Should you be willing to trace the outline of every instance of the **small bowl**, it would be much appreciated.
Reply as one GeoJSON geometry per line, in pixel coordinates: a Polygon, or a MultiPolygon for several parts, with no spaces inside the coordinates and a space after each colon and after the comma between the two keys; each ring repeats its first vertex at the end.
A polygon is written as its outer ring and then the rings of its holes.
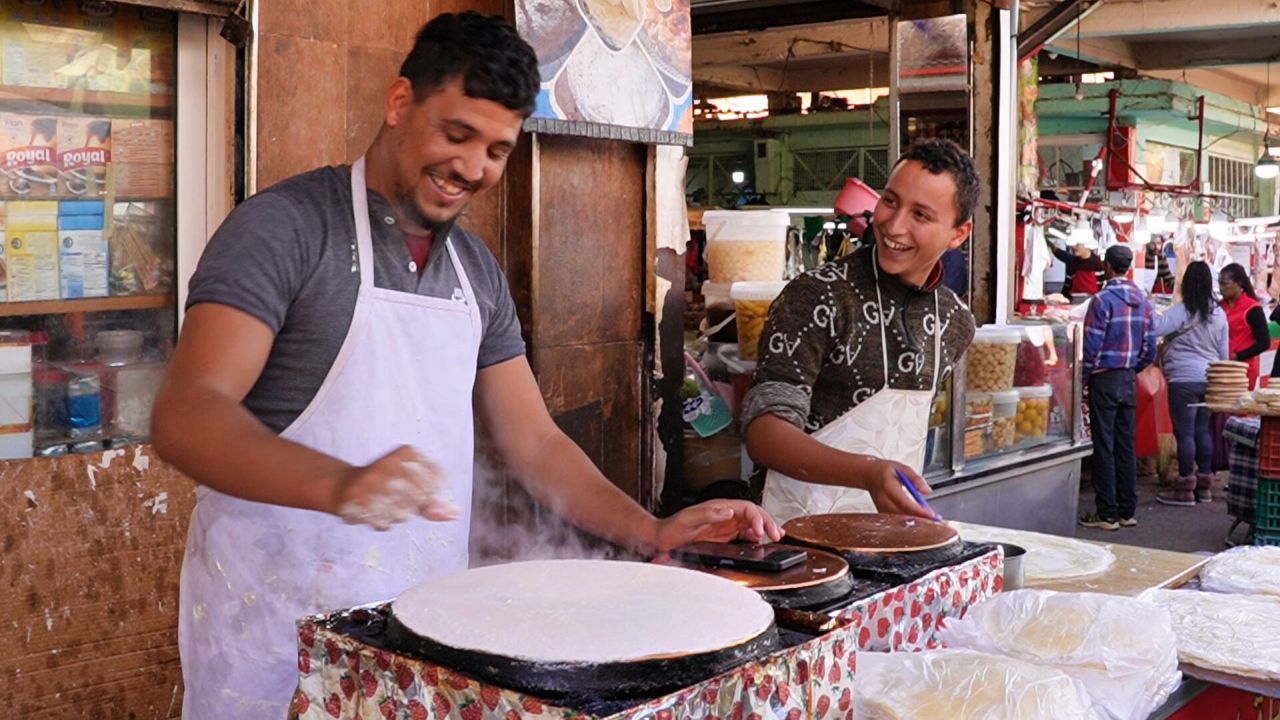
{"type": "Polygon", "coordinates": [[[997,543],[1003,550],[1003,590],[1008,591],[1022,588],[1024,584],[1024,574],[1023,561],[1027,552],[1025,548],[1009,543],[997,543]]]}

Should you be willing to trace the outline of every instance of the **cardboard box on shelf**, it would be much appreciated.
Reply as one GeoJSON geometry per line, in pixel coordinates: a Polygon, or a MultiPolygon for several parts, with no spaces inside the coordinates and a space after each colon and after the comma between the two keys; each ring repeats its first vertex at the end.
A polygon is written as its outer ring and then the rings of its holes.
{"type": "Polygon", "coordinates": [[[60,294],[63,299],[74,299],[90,297],[105,297],[109,295],[109,247],[104,232],[104,203],[100,201],[62,202],[58,222],[60,294]]]}
{"type": "Polygon", "coordinates": [[[59,117],[57,154],[60,179],[60,195],[67,197],[99,197],[106,194],[106,174],[112,158],[112,121],[108,118],[84,116],[59,117]]]}
{"type": "Polygon", "coordinates": [[[8,248],[8,288],[10,301],[28,301],[55,300],[59,298],[59,286],[57,220],[57,202],[12,201],[8,203],[6,225],[6,240],[8,248]]]}
{"type": "Polygon", "coordinates": [[[112,162],[128,164],[173,164],[175,160],[174,121],[164,119],[116,118],[112,122],[112,162]]]}
{"type": "Polygon", "coordinates": [[[167,163],[136,163],[114,162],[111,167],[114,184],[114,197],[124,199],[166,199],[174,197],[174,181],[175,166],[167,163]]]}
{"type": "Polygon", "coordinates": [[[33,115],[14,113],[0,113],[0,171],[6,178],[0,189],[0,195],[15,198],[51,198],[57,196],[58,186],[57,147],[59,118],[52,115],[33,115]]]}

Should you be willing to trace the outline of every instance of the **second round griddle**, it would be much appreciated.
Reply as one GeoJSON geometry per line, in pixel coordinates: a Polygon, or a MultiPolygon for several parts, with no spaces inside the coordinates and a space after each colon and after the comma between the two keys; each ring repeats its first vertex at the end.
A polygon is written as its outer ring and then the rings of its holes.
{"type": "Polygon", "coordinates": [[[779,572],[752,571],[700,564],[696,562],[675,560],[670,563],[676,566],[712,574],[760,592],[796,590],[821,585],[835,581],[847,575],[849,570],[848,563],[836,554],[810,548],[778,544],[767,546],[781,550],[798,550],[806,553],[805,562],[779,572]]]}
{"type": "Polygon", "coordinates": [[[715,575],[757,591],[765,601],[776,608],[804,608],[831,602],[849,594],[855,585],[848,562],[838,555],[813,548],[781,544],[772,547],[806,552],[805,562],[777,573],[734,569],[685,561],[666,559],[666,563],[715,575]]]}
{"type": "Polygon", "coordinates": [[[914,553],[940,549],[960,542],[959,533],[946,524],[910,516],[872,513],[840,513],[806,516],[790,520],[783,526],[788,540],[835,551],[841,554],[872,555],[914,553]]]}

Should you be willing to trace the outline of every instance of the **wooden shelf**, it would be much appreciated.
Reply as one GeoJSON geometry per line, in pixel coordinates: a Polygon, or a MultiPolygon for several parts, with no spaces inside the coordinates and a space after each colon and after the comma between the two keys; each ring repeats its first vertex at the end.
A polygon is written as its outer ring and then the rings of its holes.
{"type": "Polygon", "coordinates": [[[129,93],[75,89],[31,87],[8,85],[0,85],[0,99],[7,101],[27,101],[54,104],[72,109],[105,108],[133,108],[154,111],[168,111],[171,107],[173,97],[169,94],[151,94],[129,93]]]}
{"type": "Polygon", "coordinates": [[[152,294],[98,298],[0,303],[0,317],[117,311],[158,309],[172,307],[176,304],[173,294],[152,294]]]}

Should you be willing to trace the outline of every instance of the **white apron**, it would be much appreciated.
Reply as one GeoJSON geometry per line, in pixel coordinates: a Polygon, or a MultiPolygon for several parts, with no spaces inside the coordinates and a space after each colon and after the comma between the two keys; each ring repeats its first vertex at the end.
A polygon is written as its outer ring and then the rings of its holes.
{"type": "Polygon", "coordinates": [[[444,239],[461,287],[447,300],[376,288],[363,159],[353,165],[351,185],[361,281],[351,325],[338,355],[315,399],[280,436],[356,465],[366,465],[401,445],[412,445],[442,468],[445,480],[444,494],[464,511],[460,520],[444,524],[414,518],[382,533],[328,514],[246,501],[201,487],[191,521],[181,578],[179,640],[185,686],[183,717],[189,720],[236,718],[284,719],[298,678],[296,621],[305,615],[393,598],[412,584],[467,567],[473,460],[472,395],[481,331],[479,310],[466,275],[450,243],[444,239]]]}
{"type": "MultiPolygon", "coordinates": [[[[930,390],[901,390],[888,388],[889,366],[885,317],[879,284],[878,260],[872,258],[875,281],[884,375],[884,384],[880,390],[835,420],[812,433],[811,437],[828,446],[850,453],[872,456],[901,463],[922,472],[929,419],[940,372],[942,329],[937,296],[935,291],[933,378],[930,390]]],[[[850,512],[877,512],[870,494],[864,490],[803,482],[770,469],[766,476],[762,505],[780,523],[805,515],[850,512]]]]}

